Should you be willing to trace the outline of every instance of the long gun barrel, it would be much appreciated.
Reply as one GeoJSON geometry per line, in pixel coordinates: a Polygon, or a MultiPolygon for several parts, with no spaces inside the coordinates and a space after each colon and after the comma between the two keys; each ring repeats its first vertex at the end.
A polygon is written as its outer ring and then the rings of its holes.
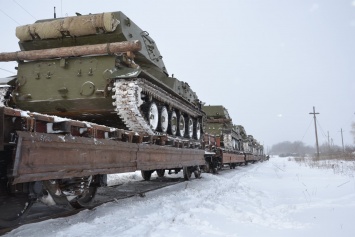
{"type": "Polygon", "coordinates": [[[139,40],[135,40],[133,41],[126,41],[114,43],[101,44],[66,47],[47,49],[40,50],[22,51],[13,52],[5,53],[0,53],[0,62],[29,60],[28,61],[34,60],[38,60],[56,58],[74,57],[81,56],[94,55],[111,54],[129,52],[127,51],[135,52],[141,50],[142,46],[139,40]]]}

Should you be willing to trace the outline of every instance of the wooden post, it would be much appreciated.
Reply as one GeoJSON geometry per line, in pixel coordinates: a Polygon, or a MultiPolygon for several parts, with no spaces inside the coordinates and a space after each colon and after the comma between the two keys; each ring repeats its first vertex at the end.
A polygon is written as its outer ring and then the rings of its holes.
{"type": "Polygon", "coordinates": [[[319,151],[318,138],[317,131],[316,118],[316,114],[320,114],[315,112],[315,108],[313,105],[313,113],[309,113],[309,114],[313,114],[314,118],[315,133],[316,139],[317,156],[318,160],[319,158],[319,151]]]}
{"type": "Polygon", "coordinates": [[[345,153],[345,151],[343,139],[343,132],[341,127],[341,133],[342,143],[343,153],[345,153]]]}

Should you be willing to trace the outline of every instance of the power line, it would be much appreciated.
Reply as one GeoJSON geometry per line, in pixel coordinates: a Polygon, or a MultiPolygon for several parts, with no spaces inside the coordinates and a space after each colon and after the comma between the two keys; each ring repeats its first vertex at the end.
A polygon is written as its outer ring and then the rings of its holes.
{"type": "Polygon", "coordinates": [[[320,127],[322,134],[324,138],[327,138],[327,136],[324,131],[318,119],[316,118],[319,128],[320,127]]]}
{"type": "Polygon", "coordinates": [[[307,129],[302,138],[301,141],[302,142],[310,127],[312,122],[312,119],[311,119],[307,129]]]}
{"type": "Polygon", "coordinates": [[[9,18],[16,23],[16,24],[21,25],[21,24],[7,14],[2,10],[0,9],[1,12],[9,18]]]}
{"type": "Polygon", "coordinates": [[[37,20],[34,16],[23,7],[17,2],[14,0],[12,1],[14,2],[26,12],[36,20],[37,20]]]}

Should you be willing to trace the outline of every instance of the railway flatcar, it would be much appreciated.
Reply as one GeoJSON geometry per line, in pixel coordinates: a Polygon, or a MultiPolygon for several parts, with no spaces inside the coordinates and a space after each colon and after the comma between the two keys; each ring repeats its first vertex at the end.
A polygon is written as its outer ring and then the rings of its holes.
{"type": "Polygon", "coordinates": [[[200,144],[204,114],[201,102],[188,84],[169,75],[156,44],[147,31],[140,29],[131,19],[121,12],[110,12],[42,20],[16,28],[16,35],[19,40],[20,51],[14,52],[0,53],[0,62],[18,61],[17,76],[2,80],[0,90],[0,226],[7,226],[19,222],[34,201],[51,198],[56,204],[78,207],[89,206],[94,197],[98,186],[106,186],[105,174],[141,170],[144,179],[149,180],[155,170],[161,177],[166,169],[184,172],[185,179],[189,179],[192,173],[199,177],[200,166],[204,165],[203,152],[200,144]]]}

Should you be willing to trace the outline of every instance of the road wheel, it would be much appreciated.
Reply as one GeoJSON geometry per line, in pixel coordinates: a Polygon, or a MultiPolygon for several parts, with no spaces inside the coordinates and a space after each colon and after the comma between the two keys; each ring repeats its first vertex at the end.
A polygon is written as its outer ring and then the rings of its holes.
{"type": "Polygon", "coordinates": [[[178,134],[180,137],[184,137],[185,135],[185,131],[186,129],[184,116],[180,113],[178,117],[178,134]]]}
{"type": "Polygon", "coordinates": [[[194,129],[194,124],[192,118],[188,117],[187,116],[186,123],[186,127],[185,129],[187,137],[191,139],[192,138],[193,138],[194,131],[193,127],[194,129]]]}
{"type": "Polygon", "coordinates": [[[169,120],[169,133],[174,136],[177,134],[178,126],[178,120],[177,115],[175,111],[173,111],[170,113],[169,120]]]}
{"type": "Polygon", "coordinates": [[[194,124],[194,135],[195,139],[199,140],[201,136],[201,125],[199,121],[197,119],[194,124]]]}
{"type": "Polygon", "coordinates": [[[161,132],[166,133],[168,129],[169,120],[168,115],[168,111],[166,107],[164,106],[162,106],[160,110],[159,123],[159,128],[161,132]]]}
{"type": "Polygon", "coordinates": [[[158,109],[157,105],[153,102],[152,102],[149,107],[148,112],[148,119],[150,127],[154,132],[156,130],[158,126],[159,116],[158,109]]]}

